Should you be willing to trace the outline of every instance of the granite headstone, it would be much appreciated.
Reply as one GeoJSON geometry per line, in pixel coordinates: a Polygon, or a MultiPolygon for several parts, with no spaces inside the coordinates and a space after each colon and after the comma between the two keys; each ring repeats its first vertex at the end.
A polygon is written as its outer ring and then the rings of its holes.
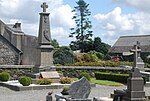
{"type": "Polygon", "coordinates": [[[69,94],[71,98],[76,99],[81,99],[88,98],[89,95],[91,91],[91,87],[89,81],[84,77],[83,77],[78,81],[77,81],[72,84],[71,85],[69,88],[69,94]]]}

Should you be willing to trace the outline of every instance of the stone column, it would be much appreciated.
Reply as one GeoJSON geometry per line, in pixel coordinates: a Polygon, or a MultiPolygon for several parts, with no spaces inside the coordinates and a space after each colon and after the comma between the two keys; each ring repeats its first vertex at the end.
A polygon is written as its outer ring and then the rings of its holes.
{"type": "Polygon", "coordinates": [[[44,66],[52,66],[53,64],[53,49],[54,49],[52,45],[51,44],[52,39],[51,38],[50,28],[49,17],[49,13],[46,12],[46,8],[48,8],[48,4],[47,6],[45,2],[40,6],[43,8],[43,12],[41,14],[40,12],[40,17],[39,30],[38,39],[39,47],[38,45],[39,52],[40,52],[38,57],[37,58],[37,65],[44,66]]]}

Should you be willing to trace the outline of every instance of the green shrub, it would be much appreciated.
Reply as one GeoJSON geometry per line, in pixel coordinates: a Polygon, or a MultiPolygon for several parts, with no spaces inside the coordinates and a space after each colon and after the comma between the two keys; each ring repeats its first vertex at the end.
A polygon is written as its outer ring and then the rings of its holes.
{"type": "Polygon", "coordinates": [[[102,60],[104,58],[104,54],[103,54],[99,52],[97,52],[96,55],[98,58],[102,60]]]}
{"type": "Polygon", "coordinates": [[[37,84],[42,85],[50,85],[52,82],[52,80],[48,79],[39,79],[41,80],[37,80],[37,84]]]}
{"type": "Polygon", "coordinates": [[[95,55],[99,58],[97,59],[103,59],[104,58],[104,54],[103,54],[99,52],[93,51],[89,51],[88,54],[95,55]]]}
{"type": "Polygon", "coordinates": [[[79,79],[83,77],[84,77],[88,80],[90,81],[91,77],[90,77],[89,73],[85,72],[82,72],[81,74],[80,72],[79,79]]]}
{"type": "Polygon", "coordinates": [[[128,76],[130,75],[126,74],[118,74],[114,73],[100,72],[95,72],[95,78],[99,80],[107,80],[119,82],[123,83],[127,83],[128,76]]]}
{"type": "Polygon", "coordinates": [[[0,73],[0,81],[5,81],[3,82],[10,80],[10,74],[7,72],[4,72],[0,73]]]}
{"type": "Polygon", "coordinates": [[[64,86],[62,92],[67,92],[69,90],[69,86],[64,86]]]}
{"type": "Polygon", "coordinates": [[[22,84],[24,86],[29,86],[30,85],[32,81],[30,77],[25,76],[21,76],[19,79],[20,84],[22,84]]]}
{"type": "Polygon", "coordinates": [[[64,46],[62,47],[61,47],[55,52],[53,56],[54,60],[54,62],[53,60],[54,64],[62,64],[60,65],[70,64],[74,63],[74,56],[73,51],[68,47],[64,46]]]}
{"type": "Polygon", "coordinates": [[[60,79],[60,83],[65,84],[70,84],[72,82],[71,78],[68,77],[64,77],[60,79]]]}
{"type": "Polygon", "coordinates": [[[127,65],[131,66],[132,64],[132,62],[123,62],[119,61],[119,62],[105,61],[92,62],[88,62],[82,61],[81,62],[77,62],[73,64],[69,64],[69,66],[95,66],[108,67],[119,67],[121,65],[127,65]]]}
{"type": "Polygon", "coordinates": [[[62,92],[61,90],[61,94],[66,95],[70,94],[69,93],[68,90],[69,92],[69,86],[64,86],[62,92]]]}

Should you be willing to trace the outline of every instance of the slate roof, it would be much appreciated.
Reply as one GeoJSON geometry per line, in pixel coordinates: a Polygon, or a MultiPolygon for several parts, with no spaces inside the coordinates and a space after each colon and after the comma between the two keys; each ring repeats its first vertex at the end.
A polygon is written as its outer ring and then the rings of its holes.
{"type": "Polygon", "coordinates": [[[136,43],[138,40],[140,43],[140,47],[142,52],[150,52],[150,35],[141,35],[137,36],[121,36],[116,42],[110,50],[111,53],[118,53],[129,52],[136,43]]]}

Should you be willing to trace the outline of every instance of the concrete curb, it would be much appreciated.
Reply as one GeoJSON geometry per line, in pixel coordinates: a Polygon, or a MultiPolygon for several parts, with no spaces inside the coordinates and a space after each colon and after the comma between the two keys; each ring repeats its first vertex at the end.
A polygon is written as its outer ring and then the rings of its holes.
{"type": "MultiPolygon", "coordinates": [[[[60,84],[56,85],[43,85],[29,86],[21,86],[11,85],[6,83],[0,82],[0,86],[6,87],[12,90],[16,91],[20,91],[33,90],[37,90],[50,89],[61,89],[65,86],[71,85],[69,84],[64,84],[58,85],[60,84]]],[[[91,87],[96,87],[96,84],[91,84],[91,87]]]]}

